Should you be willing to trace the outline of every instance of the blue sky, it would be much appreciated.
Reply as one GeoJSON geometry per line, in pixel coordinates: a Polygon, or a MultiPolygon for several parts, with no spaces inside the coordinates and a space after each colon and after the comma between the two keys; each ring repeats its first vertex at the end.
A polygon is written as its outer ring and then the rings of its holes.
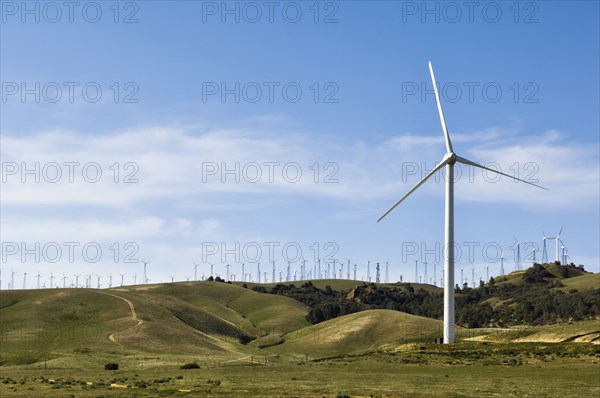
{"type": "MultiPolygon", "coordinates": [[[[432,61],[456,153],[526,179],[537,179],[549,192],[466,169],[456,188],[456,240],[464,252],[456,267],[483,277],[488,265],[490,275],[500,274],[498,248],[504,252],[506,272],[515,270],[516,236],[527,253],[542,242],[542,231],[553,237],[564,226],[561,238],[573,262],[599,272],[599,10],[597,2],[475,2],[471,10],[463,2],[274,2],[272,11],[265,2],[118,2],[76,2],[71,11],[59,2],[2,2],[1,46],[2,264],[2,289],[9,287],[11,269],[18,289],[27,271],[27,287],[34,287],[37,272],[49,287],[51,276],[99,275],[103,287],[112,273],[115,286],[123,273],[127,284],[141,279],[141,259],[148,260],[150,283],[193,276],[193,262],[199,263],[198,276],[210,274],[209,262],[215,263],[215,274],[225,275],[227,262],[239,280],[243,261],[256,281],[256,261],[271,274],[269,261],[276,260],[277,276],[292,260],[292,272],[300,273],[299,249],[311,272],[316,257],[357,264],[357,278],[367,278],[367,262],[389,261],[389,281],[414,280],[414,259],[419,261],[422,278],[424,261],[441,264],[443,237],[443,179],[430,181],[379,224],[374,221],[441,159],[445,150],[427,63],[432,61]],[[222,173],[238,165],[239,175],[222,173]]],[[[554,259],[554,241],[548,241],[549,258],[554,259]]]]}

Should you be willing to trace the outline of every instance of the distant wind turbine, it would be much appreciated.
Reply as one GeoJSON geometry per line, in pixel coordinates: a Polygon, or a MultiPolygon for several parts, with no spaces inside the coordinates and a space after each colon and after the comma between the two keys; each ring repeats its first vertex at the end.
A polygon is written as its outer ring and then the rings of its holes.
{"type": "Polygon", "coordinates": [[[193,263],[194,265],[194,281],[197,281],[197,269],[199,265],[200,264],[193,263]]]}
{"type": "Polygon", "coordinates": [[[379,222],[438,171],[445,167],[446,171],[445,216],[445,254],[444,263],[445,270],[444,297],[444,337],[443,341],[447,344],[455,342],[455,315],[454,292],[454,264],[455,260],[454,249],[455,242],[454,237],[454,166],[456,162],[471,166],[476,167],[520,181],[537,187],[546,189],[537,185],[481,165],[458,155],[454,153],[443,112],[431,62],[429,62],[429,68],[433,85],[440,120],[445,139],[446,149],[446,153],[439,164],[432,170],[415,186],[378,219],[379,222]]]}
{"type": "Polygon", "coordinates": [[[143,284],[147,284],[148,283],[147,270],[147,265],[149,262],[150,261],[146,261],[142,260],[143,264],[144,264],[143,269],[143,284]]]}

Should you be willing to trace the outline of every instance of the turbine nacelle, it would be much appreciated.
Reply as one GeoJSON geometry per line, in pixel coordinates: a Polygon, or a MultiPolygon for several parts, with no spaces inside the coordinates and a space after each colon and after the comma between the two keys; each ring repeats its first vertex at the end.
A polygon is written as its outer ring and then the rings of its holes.
{"type": "Polygon", "coordinates": [[[448,152],[450,153],[446,153],[441,163],[446,164],[454,164],[457,162],[458,156],[453,152],[448,152]]]}

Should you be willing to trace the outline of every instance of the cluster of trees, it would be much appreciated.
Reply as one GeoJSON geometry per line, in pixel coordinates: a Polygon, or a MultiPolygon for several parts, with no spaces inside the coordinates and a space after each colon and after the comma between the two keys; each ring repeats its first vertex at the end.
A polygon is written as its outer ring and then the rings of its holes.
{"type": "MultiPolygon", "coordinates": [[[[571,320],[595,319],[600,316],[600,289],[592,289],[581,292],[573,290],[566,292],[554,288],[563,286],[558,277],[547,270],[547,266],[536,264],[523,275],[524,284],[498,283],[492,278],[488,284],[481,283],[478,288],[456,287],[456,321],[460,326],[471,327],[498,327],[528,324],[539,325],[571,320]]],[[[263,293],[283,295],[302,302],[310,308],[306,319],[314,324],[343,315],[370,309],[389,309],[437,319],[443,319],[443,294],[439,292],[432,292],[406,284],[396,287],[390,287],[364,283],[349,291],[335,291],[329,285],[320,290],[309,281],[300,286],[279,284],[268,290],[263,286],[256,286],[252,288],[263,293]]],[[[571,276],[568,267],[558,267],[562,278],[571,276]]]]}

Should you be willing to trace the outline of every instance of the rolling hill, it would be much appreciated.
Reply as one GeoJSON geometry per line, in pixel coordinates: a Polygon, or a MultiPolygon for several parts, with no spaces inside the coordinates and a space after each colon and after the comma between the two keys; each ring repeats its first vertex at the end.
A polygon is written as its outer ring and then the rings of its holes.
{"type": "MultiPolygon", "coordinates": [[[[196,355],[235,360],[255,356],[279,356],[320,358],[392,349],[404,343],[434,340],[441,335],[442,322],[432,315],[422,316],[402,310],[438,313],[441,308],[441,289],[431,286],[426,289],[414,284],[365,284],[357,281],[323,280],[297,287],[290,283],[279,285],[260,285],[207,281],[128,286],[109,289],[53,289],[0,291],[0,364],[30,364],[80,355],[109,356],[196,355]],[[320,321],[311,316],[317,308],[330,312],[331,317],[320,321]]],[[[516,328],[492,327],[460,329],[457,333],[459,338],[497,342],[600,342],[600,328],[592,312],[598,310],[600,274],[586,273],[580,270],[550,265],[512,274],[475,289],[458,290],[457,295],[457,322],[472,323],[474,316],[509,317],[527,320],[544,306],[554,306],[571,314],[574,310],[591,318],[582,322],[574,321],[516,328]]]]}

